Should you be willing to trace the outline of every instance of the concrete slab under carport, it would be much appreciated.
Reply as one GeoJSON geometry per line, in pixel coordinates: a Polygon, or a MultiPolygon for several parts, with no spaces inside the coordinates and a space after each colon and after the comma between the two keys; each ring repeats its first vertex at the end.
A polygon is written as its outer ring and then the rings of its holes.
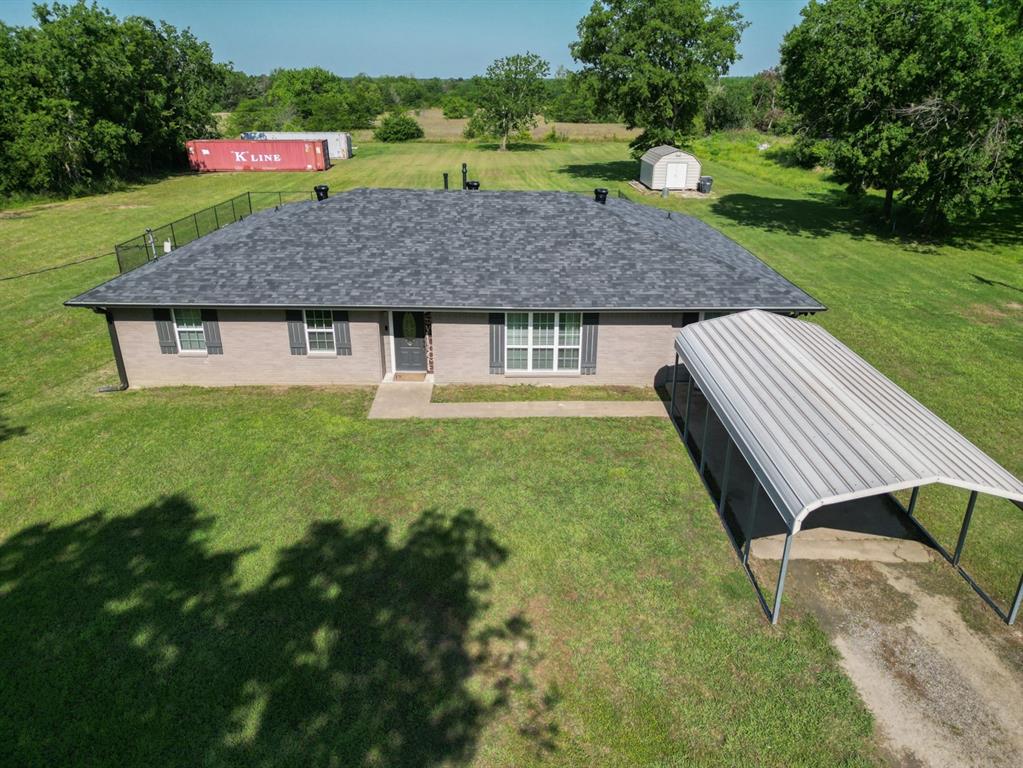
{"type": "MultiPolygon", "coordinates": [[[[790,559],[865,560],[890,563],[903,562],[928,562],[930,547],[899,505],[889,495],[885,494],[824,506],[810,514],[799,535],[793,537],[790,559]]],[[[733,453],[725,505],[721,511],[723,520],[738,548],[742,549],[751,537],[751,558],[780,561],[787,528],[764,494],[760,494],[755,522],[750,529],[751,503],[756,480],[750,467],[733,453]]],[[[719,499],[729,436],[712,412],[706,443],[705,481],[714,498],[719,499]]],[[[686,437],[689,450],[698,460],[707,411],[706,401],[698,390],[694,389],[690,406],[690,428],[686,437]]]]}

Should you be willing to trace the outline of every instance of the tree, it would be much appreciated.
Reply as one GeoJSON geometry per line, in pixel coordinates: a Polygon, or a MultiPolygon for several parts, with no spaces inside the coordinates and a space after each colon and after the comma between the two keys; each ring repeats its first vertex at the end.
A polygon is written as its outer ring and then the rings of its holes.
{"type": "Polygon", "coordinates": [[[537,55],[528,52],[498,59],[489,66],[479,85],[478,110],[474,118],[483,132],[500,138],[500,150],[506,150],[509,136],[536,126],[536,115],[542,110],[546,93],[544,80],[549,74],[549,64],[537,55]]]}
{"type": "Polygon", "coordinates": [[[468,100],[456,95],[450,95],[445,97],[442,103],[443,114],[445,118],[452,119],[458,119],[470,117],[476,109],[468,100]]]}
{"type": "Polygon", "coordinates": [[[612,122],[617,120],[617,115],[610,109],[598,103],[596,81],[592,73],[581,73],[569,71],[560,66],[553,79],[547,81],[548,96],[544,114],[548,121],[583,123],[612,122]]]}
{"type": "Polygon", "coordinates": [[[402,111],[396,111],[385,116],[374,132],[374,138],[383,142],[402,142],[422,138],[424,134],[423,129],[413,117],[402,111]]]}
{"type": "Polygon", "coordinates": [[[752,94],[753,124],[759,130],[767,132],[776,132],[783,133],[787,131],[788,123],[788,115],[782,107],[781,96],[782,77],[778,68],[769,68],[755,75],[752,82],[752,94]]]}
{"type": "Polygon", "coordinates": [[[695,134],[695,121],[708,97],[708,84],[727,73],[729,67],[738,59],[737,46],[745,25],[736,3],[713,8],[708,0],[595,0],[590,12],[578,24],[579,40],[571,45],[572,56],[596,76],[601,101],[621,113],[628,127],[642,127],[644,132],[631,143],[635,155],[659,144],[687,145],[695,134]]]}
{"type": "Polygon", "coordinates": [[[748,128],[752,123],[753,114],[752,103],[752,79],[748,77],[737,78],[733,77],[720,79],[710,85],[708,96],[703,108],[704,127],[707,132],[748,128]]]}
{"type": "Polygon", "coordinates": [[[978,213],[990,203],[1006,195],[1023,152],[1023,39],[1000,4],[963,0],[832,0],[825,4],[813,1],[803,11],[803,21],[785,36],[782,47],[785,101],[798,116],[799,130],[809,138],[827,140],[829,161],[853,192],[872,187],[885,190],[884,218],[892,221],[895,193],[913,209],[918,226],[931,230],[957,218],[978,213]]]}
{"type": "Polygon", "coordinates": [[[0,195],[21,192],[71,193],[87,187],[181,165],[185,158],[183,144],[188,139],[216,136],[216,123],[211,111],[222,88],[224,69],[213,63],[211,48],[188,32],[141,17],[118,18],[95,5],[73,4],[36,5],[34,11],[36,27],[0,27],[0,195]]]}

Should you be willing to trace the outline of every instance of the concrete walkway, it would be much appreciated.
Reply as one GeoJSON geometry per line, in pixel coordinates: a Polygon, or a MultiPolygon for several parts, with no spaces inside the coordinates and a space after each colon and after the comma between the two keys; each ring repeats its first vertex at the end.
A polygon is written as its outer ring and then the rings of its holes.
{"type": "Polygon", "coordinates": [[[667,418],[666,406],[659,401],[538,401],[459,403],[431,403],[433,384],[420,382],[385,382],[380,384],[369,412],[370,419],[388,419],[501,418],[546,417],[646,417],[667,418]]]}

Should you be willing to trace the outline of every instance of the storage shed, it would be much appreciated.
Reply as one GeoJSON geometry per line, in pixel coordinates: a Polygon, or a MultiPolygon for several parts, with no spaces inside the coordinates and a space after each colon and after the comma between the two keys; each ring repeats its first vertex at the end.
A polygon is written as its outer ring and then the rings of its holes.
{"type": "Polygon", "coordinates": [[[640,174],[640,182],[650,189],[659,190],[666,188],[670,190],[695,190],[701,174],[701,164],[694,156],[669,145],[662,145],[649,150],[641,157],[640,174]]]}

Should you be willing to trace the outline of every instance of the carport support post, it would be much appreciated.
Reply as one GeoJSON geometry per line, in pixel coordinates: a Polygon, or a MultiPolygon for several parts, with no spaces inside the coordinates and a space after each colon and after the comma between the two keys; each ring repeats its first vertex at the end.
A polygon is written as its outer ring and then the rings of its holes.
{"type": "Polygon", "coordinates": [[[692,391],[693,387],[693,379],[691,373],[690,373],[687,385],[686,401],[683,426],[683,443],[687,444],[688,429],[692,391]]]}
{"type": "Polygon", "coordinates": [[[703,477],[706,463],[706,455],[707,441],[709,434],[709,427],[711,411],[711,406],[708,398],[706,406],[703,434],[701,442],[701,452],[699,470],[700,477],[703,477]]]}
{"type": "Polygon", "coordinates": [[[669,413],[673,421],[675,413],[674,408],[676,394],[679,359],[679,355],[676,351],[674,365],[672,372],[672,386],[671,391],[669,413]]]}
{"type": "Polygon", "coordinates": [[[1014,600],[1007,618],[1007,624],[1012,625],[1016,619],[1023,601],[1023,575],[1021,577],[1014,600]]]}
{"type": "Polygon", "coordinates": [[[966,512],[954,554],[952,564],[958,567],[965,543],[969,527],[978,495],[978,492],[972,491],[970,495],[966,512]]]}
{"type": "Polygon", "coordinates": [[[918,486],[913,488],[907,511],[908,517],[913,517],[919,494],[920,488],[918,486]]]}
{"type": "Polygon", "coordinates": [[[779,576],[771,619],[772,624],[778,624],[779,614],[790,552],[791,544],[793,533],[786,534],[779,576]]]}

